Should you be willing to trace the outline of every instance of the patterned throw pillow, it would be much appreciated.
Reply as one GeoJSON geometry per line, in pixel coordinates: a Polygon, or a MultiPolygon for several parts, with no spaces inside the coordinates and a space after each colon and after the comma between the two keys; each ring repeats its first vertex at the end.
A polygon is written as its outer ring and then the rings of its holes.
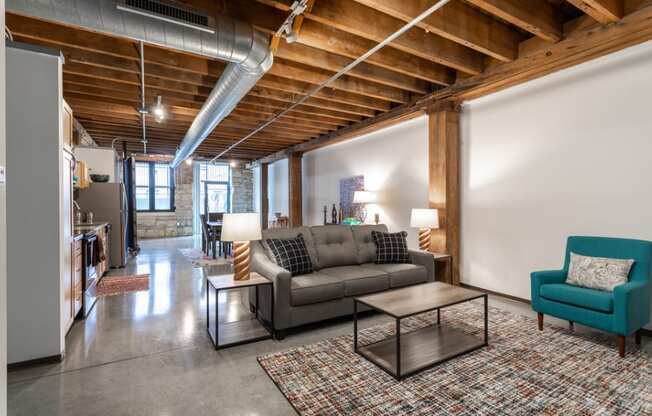
{"type": "Polygon", "coordinates": [[[375,263],[378,264],[405,263],[410,263],[409,255],[406,238],[408,233],[404,231],[396,233],[388,233],[376,231],[372,231],[372,237],[376,246],[376,256],[375,263]]]}
{"type": "Polygon", "coordinates": [[[566,283],[572,285],[612,292],[615,287],[628,281],[628,275],[635,260],[629,259],[616,259],[584,256],[571,252],[570,264],[566,283]]]}
{"type": "Polygon", "coordinates": [[[265,239],[266,243],[274,257],[277,264],[290,272],[292,276],[308,274],[313,272],[313,266],[304,241],[303,235],[299,234],[297,237],[288,239],[265,239]]]}

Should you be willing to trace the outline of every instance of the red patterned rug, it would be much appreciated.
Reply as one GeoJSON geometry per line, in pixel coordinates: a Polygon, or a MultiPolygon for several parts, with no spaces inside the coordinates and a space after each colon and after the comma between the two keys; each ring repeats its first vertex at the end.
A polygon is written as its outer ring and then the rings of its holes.
{"type": "MultiPolygon", "coordinates": [[[[490,308],[490,342],[489,346],[446,362],[400,381],[395,379],[353,351],[351,335],[343,336],[258,357],[259,363],[300,415],[524,415],[647,415],[652,415],[652,358],[632,342],[628,342],[626,359],[619,358],[615,344],[615,337],[593,332],[571,332],[567,329],[547,325],[540,333],[535,320],[495,308],[490,308]]],[[[482,326],[482,303],[466,303],[442,310],[442,322],[469,333],[479,334],[482,326]]],[[[392,335],[394,323],[364,329],[360,332],[359,343],[367,344],[392,335]]],[[[436,313],[417,316],[403,321],[402,334],[436,322],[436,313]]]]}
{"type": "Polygon", "coordinates": [[[145,291],[149,290],[149,274],[139,274],[141,275],[118,276],[107,276],[101,279],[97,286],[97,296],[109,296],[138,291],[145,291]]]}

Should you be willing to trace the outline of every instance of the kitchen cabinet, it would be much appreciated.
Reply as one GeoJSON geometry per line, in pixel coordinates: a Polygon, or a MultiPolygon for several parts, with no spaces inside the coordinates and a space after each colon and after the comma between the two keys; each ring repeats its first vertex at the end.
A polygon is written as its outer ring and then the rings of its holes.
{"type": "Polygon", "coordinates": [[[88,165],[83,161],[77,160],[75,168],[75,175],[74,173],[75,179],[75,188],[85,188],[89,187],[91,182],[90,177],[88,165]]]}
{"type": "Polygon", "coordinates": [[[62,179],[62,198],[63,202],[62,211],[63,222],[64,268],[62,278],[62,283],[64,304],[61,309],[61,316],[64,333],[68,331],[72,325],[74,320],[73,278],[74,266],[73,211],[73,179],[74,157],[65,149],[62,153],[63,170],[62,179]]]}
{"type": "Polygon", "coordinates": [[[82,268],[82,239],[75,239],[73,253],[73,264],[72,287],[72,305],[73,317],[77,316],[82,307],[83,297],[82,268]]]}
{"type": "Polygon", "coordinates": [[[62,113],[63,141],[64,149],[71,150],[73,146],[73,129],[74,131],[73,122],[73,113],[71,107],[62,98],[62,107],[63,115],[62,113]]]}

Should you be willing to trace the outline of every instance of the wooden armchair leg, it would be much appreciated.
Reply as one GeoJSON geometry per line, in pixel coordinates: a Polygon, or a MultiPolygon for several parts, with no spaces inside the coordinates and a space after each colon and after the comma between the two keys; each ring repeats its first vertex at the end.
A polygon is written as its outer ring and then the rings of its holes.
{"type": "Polygon", "coordinates": [[[618,351],[621,358],[624,358],[625,356],[626,349],[625,346],[626,345],[625,341],[625,337],[621,335],[618,335],[618,351]]]}
{"type": "Polygon", "coordinates": [[[544,315],[543,313],[539,313],[537,314],[538,322],[538,328],[541,332],[543,329],[544,315]]]}
{"type": "Polygon", "coordinates": [[[569,321],[569,329],[570,331],[574,331],[574,323],[573,321],[569,321]]]}
{"type": "Polygon", "coordinates": [[[637,330],[635,333],[635,341],[637,345],[641,345],[642,341],[642,330],[637,330]]]}

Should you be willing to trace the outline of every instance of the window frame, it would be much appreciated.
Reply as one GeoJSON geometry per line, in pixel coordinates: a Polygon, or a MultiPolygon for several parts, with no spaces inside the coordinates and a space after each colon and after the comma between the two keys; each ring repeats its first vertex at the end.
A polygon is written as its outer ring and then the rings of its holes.
{"type": "Polygon", "coordinates": [[[140,209],[136,208],[136,212],[143,213],[157,213],[176,212],[175,198],[174,169],[170,167],[167,163],[163,163],[154,161],[136,161],[135,169],[140,164],[146,164],[148,167],[148,185],[146,186],[138,185],[134,180],[134,187],[137,194],[138,188],[148,188],[149,204],[149,209],[140,209]],[[156,189],[159,188],[170,189],[170,209],[156,209],[156,189]],[[163,165],[168,167],[168,185],[166,186],[156,185],[156,165],[163,165]]]}

